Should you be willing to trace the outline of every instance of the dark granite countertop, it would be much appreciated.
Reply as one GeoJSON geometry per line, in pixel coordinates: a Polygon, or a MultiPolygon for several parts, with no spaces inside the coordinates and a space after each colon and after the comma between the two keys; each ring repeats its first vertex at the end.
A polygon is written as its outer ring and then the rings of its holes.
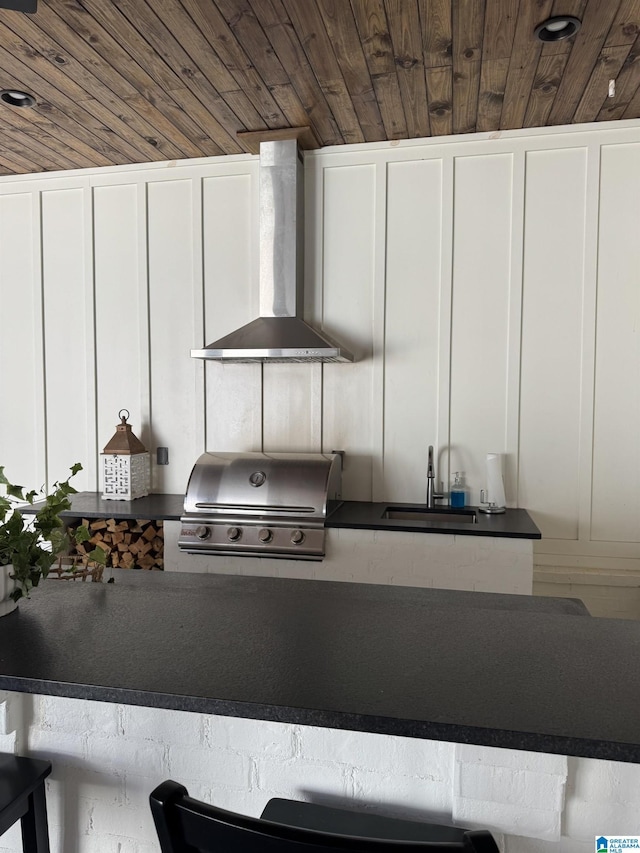
{"type": "MultiPolygon", "coordinates": [[[[326,528],[341,528],[406,531],[463,535],[540,539],[540,532],[525,509],[507,509],[504,514],[490,515],[477,511],[477,507],[465,507],[467,511],[476,511],[476,523],[449,521],[432,522],[416,519],[409,520],[387,519],[383,518],[384,511],[389,505],[400,509],[414,504],[344,501],[327,517],[326,528]]],[[[184,494],[154,494],[131,501],[103,500],[98,492],[81,492],[72,496],[72,509],[62,515],[69,517],[174,520],[179,520],[183,512],[184,494]]],[[[34,504],[31,508],[24,508],[24,513],[35,509],[41,504],[34,504]]]]}
{"type": "MultiPolygon", "coordinates": [[[[69,511],[62,513],[62,517],[73,518],[85,517],[90,518],[147,519],[152,520],[179,520],[183,512],[184,494],[153,494],[133,500],[104,500],[99,492],[80,492],[70,496],[73,505],[69,511]]],[[[24,513],[35,512],[44,503],[40,502],[21,508],[24,513]]]]}
{"type": "MultiPolygon", "coordinates": [[[[345,501],[327,518],[326,526],[330,528],[340,528],[390,530],[464,535],[535,539],[541,539],[541,533],[525,509],[508,509],[502,514],[487,514],[480,511],[474,506],[469,506],[458,512],[475,512],[476,523],[460,522],[455,520],[432,522],[428,520],[387,519],[382,517],[388,507],[398,510],[408,507],[414,508],[418,505],[388,502],[363,502],[345,501]]],[[[456,511],[448,507],[436,506],[435,513],[452,512],[455,517],[456,511]]]]}
{"type": "Polygon", "coordinates": [[[640,762],[640,669],[629,664],[640,654],[640,622],[587,617],[578,602],[546,598],[319,581],[115,570],[115,584],[49,581],[16,611],[0,619],[0,689],[13,690],[353,730],[635,762],[640,762]]]}

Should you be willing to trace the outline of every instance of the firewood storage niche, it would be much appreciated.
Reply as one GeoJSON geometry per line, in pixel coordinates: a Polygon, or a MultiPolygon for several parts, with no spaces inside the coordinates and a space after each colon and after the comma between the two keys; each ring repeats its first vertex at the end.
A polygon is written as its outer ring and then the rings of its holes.
{"type": "Polygon", "coordinates": [[[80,525],[84,525],[91,534],[90,540],[72,545],[69,558],[78,558],[79,562],[85,561],[89,553],[98,547],[106,553],[106,567],[149,570],[164,570],[164,529],[163,520],[103,518],[84,518],[70,520],[68,527],[72,542],[75,531],[80,525]]]}

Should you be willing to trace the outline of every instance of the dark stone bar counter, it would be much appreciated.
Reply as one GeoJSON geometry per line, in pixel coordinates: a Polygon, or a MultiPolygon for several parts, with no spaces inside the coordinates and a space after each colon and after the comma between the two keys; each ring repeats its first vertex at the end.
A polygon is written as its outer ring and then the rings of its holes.
{"type": "Polygon", "coordinates": [[[305,580],[113,570],[114,584],[47,580],[18,610],[0,619],[0,689],[326,727],[640,763],[640,670],[631,664],[640,651],[640,622],[591,618],[576,600],[305,580]]]}

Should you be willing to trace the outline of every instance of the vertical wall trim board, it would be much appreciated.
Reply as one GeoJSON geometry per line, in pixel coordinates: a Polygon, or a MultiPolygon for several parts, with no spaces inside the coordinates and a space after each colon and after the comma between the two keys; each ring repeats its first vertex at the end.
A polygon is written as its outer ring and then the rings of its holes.
{"type": "MultiPolygon", "coordinates": [[[[251,251],[252,257],[253,282],[252,293],[252,317],[258,317],[260,312],[260,259],[259,255],[260,235],[259,209],[260,201],[260,183],[259,156],[253,166],[251,185],[252,200],[251,209],[251,232],[253,236],[251,251]]],[[[257,373],[260,385],[259,397],[260,401],[260,433],[259,438],[261,451],[265,452],[265,387],[264,364],[259,364],[257,373]]],[[[321,278],[316,280],[316,285],[323,283],[321,278]]]]}
{"type": "Polygon", "coordinates": [[[505,425],[505,446],[507,458],[505,469],[505,488],[508,505],[518,506],[519,460],[519,430],[521,383],[522,323],[524,260],[524,224],[526,153],[521,150],[514,152],[512,163],[511,230],[511,279],[509,292],[506,388],[505,425]]]}
{"type": "MultiPolygon", "coordinates": [[[[140,390],[142,397],[140,404],[142,411],[140,416],[146,420],[146,433],[149,437],[149,446],[153,432],[153,401],[151,395],[151,299],[150,293],[151,285],[149,278],[149,185],[148,181],[140,181],[137,186],[138,220],[138,245],[141,249],[138,253],[138,295],[140,310],[140,390]]],[[[151,455],[151,467],[152,473],[154,464],[153,455],[153,449],[145,444],[151,455]]]]}
{"type": "Polygon", "coordinates": [[[84,250],[84,266],[87,285],[86,321],[87,329],[87,384],[86,393],[92,403],[87,405],[87,444],[86,449],[87,467],[86,475],[88,488],[97,489],[99,485],[98,474],[98,436],[97,425],[98,421],[97,376],[98,367],[96,345],[96,283],[94,253],[95,240],[94,225],[93,189],[88,178],[84,183],[84,232],[83,236],[84,250]]]}
{"type": "Polygon", "coordinates": [[[304,185],[306,190],[311,189],[312,199],[316,202],[313,206],[313,219],[307,216],[305,220],[306,227],[305,258],[306,270],[311,263],[312,302],[313,314],[324,328],[324,264],[325,246],[324,211],[326,204],[327,187],[326,182],[326,172],[321,160],[314,160],[315,167],[311,176],[312,187],[308,182],[304,185]],[[309,245],[313,245],[313,253],[310,259],[306,256],[309,245]]]}
{"type": "Polygon", "coordinates": [[[375,172],[375,206],[373,259],[374,279],[373,283],[372,376],[372,455],[371,459],[372,473],[372,498],[375,502],[384,499],[385,433],[384,413],[385,397],[385,332],[387,272],[386,270],[388,166],[388,162],[374,164],[375,172]]]}
{"type": "MultiPolygon", "coordinates": [[[[137,256],[138,260],[138,283],[140,350],[140,369],[141,417],[143,421],[141,428],[145,435],[145,445],[151,453],[152,420],[151,369],[150,299],[148,222],[149,211],[148,200],[148,182],[140,181],[137,184],[137,219],[139,252],[137,256]]],[[[153,468],[154,462],[152,453],[151,463],[153,468]]]]}
{"type": "MultiPolygon", "coordinates": [[[[325,381],[324,364],[320,364],[320,373],[318,393],[318,399],[319,411],[318,416],[319,420],[318,427],[318,437],[319,443],[318,448],[320,452],[324,452],[324,419],[323,415],[325,403],[325,381]]],[[[344,462],[342,459],[342,470],[344,466],[344,462]]],[[[331,448],[334,449],[343,449],[341,448],[331,448]]]]}
{"type": "MultiPolygon", "coordinates": [[[[205,305],[204,244],[203,176],[194,176],[192,180],[193,238],[193,326],[200,339],[205,340],[205,305]]],[[[207,407],[205,373],[206,363],[203,359],[195,359],[194,382],[194,404],[195,442],[198,455],[206,450],[207,418],[207,407]]],[[[193,347],[199,346],[198,341],[193,341],[193,347]]],[[[190,358],[190,353],[186,352],[184,358],[190,358]]]]}
{"type": "MultiPolygon", "coordinates": [[[[304,319],[322,329],[324,316],[322,251],[323,239],[324,170],[320,168],[318,163],[304,155],[304,212],[304,319]]],[[[325,372],[324,364],[319,364],[313,371],[313,381],[310,389],[311,397],[311,412],[313,433],[312,442],[317,451],[324,452],[324,394],[325,372]]]]}
{"type": "Polygon", "coordinates": [[[34,321],[34,327],[38,330],[34,343],[36,362],[39,366],[36,379],[36,393],[41,405],[41,415],[37,425],[37,467],[40,477],[40,482],[49,483],[48,456],[48,437],[46,373],[44,315],[44,276],[42,247],[43,239],[42,191],[35,188],[32,192],[33,265],[34,277],[32,284],[34,291],[34,303],[36,314],[34,321]]]}
{"type": "Polygon", "coordinates": [[[261,412],[260,421],[260,451],[265,453],[265,419],[264,415],[265,411],[265,386],[264,363],[260,363],[259,367],[260,385],[259,383],[260,405],[261,412]]]}
{"type": "Polygon", "coordinates": [[[451,481],[451,461],[449,449],[451,441],[450,427],[451,399],[452,324],[453,266],[454,238],[454,205],[455,157],[450,154],[442,159],[442,191],[441,204],[442,208],[441,231],[441,273],[439,293],[439,304],[437,394],[437,431],[434,441],[436,450],[446,443],[446,457],[441,455],[441,459],[447,459],[443,466],[444,470],[439,470],[439,475],[444,491],[448,491],[448,485],[451,481]]]}
{"type": "Polygon", "coordinates": [[[260,182],[259,161],[256,160],[250,173],[251,183],[251,196],[252,200],[250,214],[251,219],[250,226],[252,238],[250,248],[252,269],[253,285],[251,289],[252,299],[251,308],[252,306],[251,317],[258,317],[260,313],[260,221],[259,213],[260,199],[260,182]]]}
{"type": "Polygon", "coordinates": [[[582,311],[580,421],[580,484],[579,497],[578,540],[582,542],[591,540],[594,436],[595,421],[596,335],[598,287],[600,189],[601,179],[601,146],[597,141],[588,144],[587,179],[587,191],[585,213],[585,246],[584,281],[582,311]]]}

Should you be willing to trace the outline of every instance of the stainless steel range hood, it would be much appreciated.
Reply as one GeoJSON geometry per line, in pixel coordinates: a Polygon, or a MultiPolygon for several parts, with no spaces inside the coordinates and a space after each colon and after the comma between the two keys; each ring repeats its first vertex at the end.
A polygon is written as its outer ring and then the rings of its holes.
{"type": "Polygon", "coordinates": [[[314,329],[303,320],[304,222],[303,164],[296,139],[260,142],[259,222],[260,242],[260,317],[201,349],[191,350],[191,357],[228,362],[353,362],[355,356],[324,333],[314,329]]]}

